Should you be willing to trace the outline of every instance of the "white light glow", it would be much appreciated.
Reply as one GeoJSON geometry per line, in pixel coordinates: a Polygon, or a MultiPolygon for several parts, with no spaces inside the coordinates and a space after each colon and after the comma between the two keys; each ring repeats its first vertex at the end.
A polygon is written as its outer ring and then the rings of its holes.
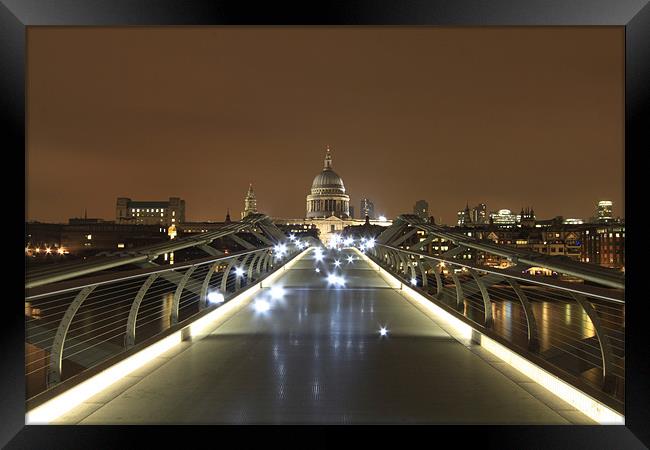
{"type": "Polygon", "coordinates": [[[254,306],[255,310],[260,313],[264,313],[270,309],[270,305],[268,301],[261,299],[259,299],[255,301],[254,306]]]}
{"type": "Polygon", "coordinates": [[[347,259],[348,263],[352,263],[354,260],[355,259],[351,256],[347,256],[349,257],[347,259]]]}
{"type": "Polygon", "coordinates": [[[378,219],[381,221],[386,221],[387,219],[386,217],[382,215],[383,216],[379,216],[378,219]]]}
{"type": "Polygon", "coordinates": [[[319,268],[315,268],[315,272],[320,273],[320,269],[319,268]]]}
{"type": "Polygon", "coordinates": [[[366,244],[366,247],[369,248],[373,248],[375,244],[375,243],[374,239],[369,239],[366,244]]]}
{"type": "Polygon", "coordinates": [[[417,286],[417,279],[415,278],[411,278],[411,281],[410,279],[411,284],[415,286],[416,284],[417,286]]]}
{"type": "Polygon", "coordinates": [[[270,292],[271,298],[276,299],[282,298],[285,294],[285,289],[281,286],[273,286],[270,290],[270,292]]]}
{"type": "Polygon", "coordinates": [[[345,285],[345,281],[344,277],[336,275],[337,274],[329,274],[327,278],[329,284],[337,286],[343,286],[345,285]]]}
{"type": "Polygon", "coordinates": [[[237,267],[235,270],[235,273],[237,277],[239,277],[243,276],[244,272],[244,271],[241,267],[237,267]]]}
{"type": "Polygon", "coordinates": [[[223,303],[224,301],[224,297],[222,293],[217,291],[213,291],[209,293],[208,292],[207,298],[209,303],[214,304],[223,303]]]}
{"type": "Polygon", "coordinates": [[[344,240],[344,245],[347,246],[351,246],[354,242],[353,238],[349,237],[344,240]]]}
{"type": "Polygon", "coordinates": [[[382,336],[386,336],[388,335],[388,331],[386,327],[381,327],[379,331],[380,335],[382,336]]]}
{"type": "Polygon", "coordinates": [[[340,260],[335,260],[334,263],[335,267],[339,267],[341,264],[340,260]]]}

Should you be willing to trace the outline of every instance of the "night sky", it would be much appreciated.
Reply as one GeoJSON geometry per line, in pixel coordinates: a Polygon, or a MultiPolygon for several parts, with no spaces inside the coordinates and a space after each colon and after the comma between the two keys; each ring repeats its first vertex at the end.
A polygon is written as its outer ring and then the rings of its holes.
{"type": "Polygon", "coordinates": [[[623,27],[539,28],[328,27],[78,28],[30,27],[28,33],[27,220],[59,222],[84,215],[114,220],[116,196],[141,200],[165,200],[172,195],[186,199],[186,220],[223,220],[227,209],[238,219],[249,182],[253,183],[260,211],[275,217],[305,217],[305,195],[322,167],[326,143],[332,147],[334,170],[342,177],[357,215],[361,196],[374,200],[376,212],[391,217],[410,211],[418,198],[427,200],[435,220],[454,224],[457,210],[483,201],[490,210],[533,206],[538,218],[592,216],[597,199],[614,200],[614,216],[623,216],[624,110],[624,31],[623,27]]]}

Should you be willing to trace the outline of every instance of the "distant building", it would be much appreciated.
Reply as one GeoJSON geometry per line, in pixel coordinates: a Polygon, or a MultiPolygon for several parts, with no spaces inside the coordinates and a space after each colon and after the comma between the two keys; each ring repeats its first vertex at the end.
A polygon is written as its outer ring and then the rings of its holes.
{"type": "Polygon", "coordinates": [[[502,209],[496,212],[491,212],[489,215],[489,219],[490,223],[498,226],[507,227],[515,227],[517,223],[517,215],[513,214],[511,210],[507,209],[502,209]]]}
{"type": "Polygon", "coordinates": [[[375,219],[375,214],[374,203],[370,199],[366,198],[362,198],[360,201],[360,218],[365,219],[366,215],[371,219],[375,219]]]}
{"type": "Polygon", "coordinates": [[[468,226],[473,223],[470,210],[468,204],[466,204],[466,208],[463,210],[459,210],[457,213],[457,224],[460,226],[468,226]]]}
{"type": "Polygon", "coordinates": [[[355,218],[355,211],[354,206],[350,205],[349,208],[349,217],[351,218],[355,218]]]}
{"type": "Polygon", "coordinates": [[[532,208],[527,207],[524,209],[523,207],[517,221],[521,227],[531,227],[535,226],[535,217],[534,212],[532,208]]]}
{"type": "Polygon", "coordinates": [[[473,223],[478,224],[487,224],[488,220],[486,205],[485,203],[480,203],[472,209],[471,214],[471,218],[473,223]]]}
{"type": "Polygon", "coordinates": [[[473,226],[486,224],[490,221],[487,213],[487,208],[485,203],[480,203],[476,206],[470,209],[470,208],[467,202],[465,209],[457,211],[457,222],[459,226],[473,226]]]}
{"type": "Polygon", "coordinates": [[[61,246],[72,254],[85,254],[92,255],[102,251],[114,251],[154,244],[168,240],[167,227],[159,225],[139,225],[117,224],[114,221],[63,225],[61,233],[61,246]]]}
{"type": "Polygon", "coordinates": [[[244,200],[244,210],[241,214],[242,219],[246,217],[251,214],[255,214],[258,213],[257,208],[257,203],[255,194],[252,187],[252,182],[249,186],[248,191],[244,200]]]}
{"type": "Polygon", "coordinates": [[[625,228],[624,224],[604,224],[599,226],[589,225],[584,231],[584,244],[582,248],[582,262],[597,264],[605,267],[618,268],[622,269],[625,265],[625,228]]]}
{"type": "Polygon", "coordinates": [[[565,218],[567,219],[563,219],[563,224],[575,225],[584,223],[584,221],[583,219],[575,218],[565,218]]]}
{"type": "Polygon", "coordinates": [[[182,223],[185,222],[185,201],[177,197],[170,197],[168,201],[134,201],[129,198],[118,198],[116,208],[116,223],[121,224],[144,225],[155,225],[168,227],[172,224],[182,223]]]}
{"type": "Polygon", "coordinates": [[[413,213],[421,218],[426,221],[430,220],[429,219],[429,207],[428,203],[424,200],[417,200],[413,208],[413,213]]]}
{"type": "Polygon", "coordinates": [[[604,200],[598,202],[596,209],[596,214],[595,218],[597,223],[608,223],[614,220],[612,212],[613,206],[613,201],[604,200]]]}

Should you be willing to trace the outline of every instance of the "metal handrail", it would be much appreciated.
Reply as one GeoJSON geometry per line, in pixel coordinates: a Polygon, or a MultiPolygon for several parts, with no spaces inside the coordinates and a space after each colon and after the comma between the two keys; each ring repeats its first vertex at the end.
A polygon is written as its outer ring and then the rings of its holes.
{"type": "Polygon", "coordinates": [[[472,269],[482,272],[493,274],[534,284],[547,287],[555,288],[569,292],[586,295],[619,304],[625,304],[624,293],[624,289],[602,288],[596,286],[582,285],[577,289],[575,283],[569,283],[556,280],[541,280],[533,276],[527,275],[507,269],[498,269],[471,263],[467,261],[461,261],[440,256],[430,255],[423,252],[410,250],[383,244],[376,243],[376,246],[383,247],[406,254],[450,264],[463,268],[472,269]]]}
{"type": "Polygon", "coordinates": [[[524,321],[516,323],[514,315],[508,318],[510,325],[520,333],[525,333],[528,344],[523,351],[543,360],[566,374],[568,369],[548,359],[559,352],[569,355],[577,361],[600,371],[600,383],[595,388],[617,402],[623,401],[620,392],[616,393],[616,378],[624,379],[624,363],[618,363],[613,351],[624,352],[624,289],[609,289],[566,282],[541,280],[514,271],[489,268],[465,261],[459,261],[451,258],[431,255],[377,242],[373,247],[365,250],[379,265],[414,287],[424,291],[431,301],[446,306],[484,332],[508,343],[518,351],[514,333],[510,338],[497,332],[492,312],[494,301],[504,301],[520,305],[524,321]],[[574,335],[569,325],[557,323],[550,319],[536,314],[533,307],[538,301],[539,294],[524,288],[533,286],[542,287],[541,295],[545,302],[554,300],[560,294],[563,302],[576,305],[584,311],[583,320],[590,322],[597,345],[592,344],[581,334],[574,335]],[[440,262],[449,265],[453,286],[445,286],[440,262]],[[622,315],[611,317],[611,312],[604,312],[602,308],[622,309],[622,315]],[[457,275],[455,268],[465,269],[464,281],[457,275]],[[490,286],[500,281],[508,282],[497,289],[490,286]],[[544,350],[540,348],[540,342],[545,341],[548,348],[544,350]],[[545,330],[546,336],[540,336],[541,330],[545,330]],[[615,320],[621,320],[623,324],[617,325],[615,320]],[[475,289],[467,289],[472,283],[475,289]],[[429,273],[435,276],[429,279],[429,273]]]}
{"type": "Polygon", "coordinates": [[[420,229],[431,235],[450,241],[457,245],[502,257],[525,264],[542,267],[610,287],[621,289],[625,289],[625,278],[624,274],[612,272],[604,268],[585,263],[565,259],[560,256],[548,256],[533,252],[482,241],[460,233],[450,231],[440,226],[428,223],[418,216],[409,214],[402,214],[377,239],[378,243],[389,244],[391,240],[399,239],[401,236],[399,232],[401,227],[404,230],[410,228],[420,229]]]}
{"type": "Polygon", "coordinates": [[[171,240],[167,242],[143,247],[116,255],[103,257],[97,256],[85,261],[32,270],[27,276],[25,287],[27,289],[52,283],[130,264],[144,263],[155,259],[162,254],[174,252],[193,247],[200,247],[208,244],[217,239],[244,231],[250,231],[258,227],[269,231],[270,240],[277,242],[279,236],[277,227],[271,223],[269,218],[262,214],[251,214],[241,221],[225,225],[221,229],[183,238],[171,240]]]}
{"type": "MultiPolygon", "coordinates": [[[[34,289],[37,293],[26,296],[26,307],[38,308],[45,320],[32,319],[27,322],[27,342],[38,335],[37,350],[26,355],[33,359],[26,362],[26,376],[46,369],[45,389],[49,388],[61,382],[64,375],[63,361],[70,357],[84,355],[85,361],[90,359],[92,367],[113,356],[116,351],[127,351],[136,344],[138,333],[154,322],[163,319],[171,326],[179,322],[179,312],[182,307],[198,304],[197,314],[210,307],[209,299],[214,284],[218,285],[216,292],[222,295],[219,301],[226,302],[239,292],[278,268],[278,255],[274,247],[266,246],[224,256],[204,258],[164,268],[157,267],[116,273],[80,280],[61,282],[34,289]],[[170,294],[171,303],[168,310],[154,302],[170,294]],[[74,353],[63,356],[66,344],[71,338],[74,353]],[[85,304],[92,304],[84,313],[84,323],[76,320],[85,304]],[[94,297],[99,299],[101,314],[93,313],[94,297]],[[109,344],[121,335],[125,336],[121,345],[109,344]],[[73,321],[82,325],[72,328],[73,321]],[[108,313],[112,308],[115,312],[112,316],[108,313]],[[38,357],[43,350],[46,356],[38,357]],[[226,266],[222,272],[216,269],[226,266]],[[152,306],[141,308],[145,303],[152,306]]],[[[288,245],[285,258],[290,258],[300,250],[296,245],[288,245]]]]}

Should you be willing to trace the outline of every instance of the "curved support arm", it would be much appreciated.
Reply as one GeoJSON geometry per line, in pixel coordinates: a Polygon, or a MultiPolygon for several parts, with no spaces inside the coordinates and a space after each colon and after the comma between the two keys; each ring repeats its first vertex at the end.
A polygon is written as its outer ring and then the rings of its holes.
{"type": "Polygon", "coordinates": [[[408,266],[410,270],[412,279],[417,279],[417,272],[415,266],[416,262],[412,260],[407,256],[407,258],[409,258],[408,262],[408,266]]]}
{"type": "Polygon", "coordinates": [[[152,273],[146,280],[140,288],[131,306],[126,326],[125,347],[127,349],[131,348],[135,343],[135,332],[137,316],[139,308],[146,293],[151,286],[158,277],[160,273],[152,273]]]}
{"type": "Polygon", "coordinates": [[[401,273],[406,276],[408,275],[408,262],[405,257],[401,252],[397,252],[397,255],[402,264],[402,266],[401,273]]]}
{"type": "Polygon", "coordinates": [[[178,285],[175,291],[174,296],[172,301],[172,305],[170,313],[170,322],[172,326],[178,323],[179,311],[179,305],[182,292],[192,273],[196,270],[197,266],[192,266],[186,271],[178,285]]]}
{"type": "Polygon", "coordinates": [[[456,287],[456,309],[459,311],[463,311],[464,307],[464,295],[462,285],[455,271],[451,270],[450,272],[454,283],[456,287]]]}
{"type": "MultiPolygon", "coordinates": [[[[253,254],[249,254],[245,256],[244,257],[241,263],[240,267],[243,271],[246,266],[246,264],[250,258],[255,256],[253,254]]],[[[243,273],[241,277],[236,275],[235,284],[235,291],[239,290],[241,287],[243,273]]]]}
{"type": "Polygon", "coordinates": [[[577,293],[571,292],[571,294],[578,304],[581,306],[588,316],[594,327],[601,351],[602,367],[602,375],[603,379],[602,384],[603,391],[610,393],[612,392],[615,386],[615,380],[611,372],[612,362],[611,342],[605,332],[599,317],[596,311],[585,296],[577,293]]]}
{"type": "MultiPolygon", "coordinates": [[[[225,294],[227,291],[227,283],[230,272],[239,259],[237,258],[233,258],[229,263],[224,272],[222,277],[221,284],[220,288],[221,292],[225,294]]],[[[208,283],[204,282],[205,286],[205,289],[207,289],[207,284],[208,283]]],[[[209,281],[209,278],[206,279],[209,281]]]]}
{"type": "Polygon", "coordinates": [[[261,252],[260,257],[257,263],[256,272],[258,277],[261,275],[262,271],[262,267],[268,253],[262,253],[261,252]]]}
{"type": "Polygon", "coordinates": [[[251,283],[250,282],[253,278],[253,276],[255,265],[260,258],[262,257],[262,253],[256,253],[255,255],[254,253],[252,260],[249,265],[247,272],[247,283],[251,283]]]}
{"type": "Polygon", "coordinates": [[[507,280],[521,302],[527,322],[528,338],[528,350],[535,352],[539,352],[539,348],[538,329],[531,305],[526,295],[519,285],[516,280],[509,278],[507,280]]]}
{"type": "Polygon", "coordinates": [[[62,363],[63,350],[67,333],[74,317],[83,303],[98,285],[93,285],[84,288],[78,293],[67,309],[57,329],[51,349],[50,362],[47,379],[48,386],[55,384],[61,381],[62,363]]]}
{"type": "Polygon", "coordinates": [[[199,300],[199,310],[205,309],[207,306],[207,292],[209,285],[210,280],[213,274],[220,263],[221,262],[216,262],[211,265],[203,281],[200,293],[199,300]]]}
{"type": "Polygon", "coordinates": [[[419,260],[418,265],[420,268],[422,280],[422,285],[425,289],[428,285],[428,279],[425,267],[426,265],[423,259],[419,260]]]}
{"type": "Polygon", "coordinates": [[[492,303],[488,292],[486,287],[478,274],[474,269],[470,268],[469,271],[475,280],[479,288],[482,295],[484,306],[484,323],[486,328],[491,328],[493,323],[492,307],[492,303]]]}
{"type": "Polygon", "coordinates": [[[432,268],[434,272],[434,275],[436,279],[436,296],[438,299],[442,295],[444,287],[441,274],[441,268],[437,265],[433,265],[432,268]]]}

